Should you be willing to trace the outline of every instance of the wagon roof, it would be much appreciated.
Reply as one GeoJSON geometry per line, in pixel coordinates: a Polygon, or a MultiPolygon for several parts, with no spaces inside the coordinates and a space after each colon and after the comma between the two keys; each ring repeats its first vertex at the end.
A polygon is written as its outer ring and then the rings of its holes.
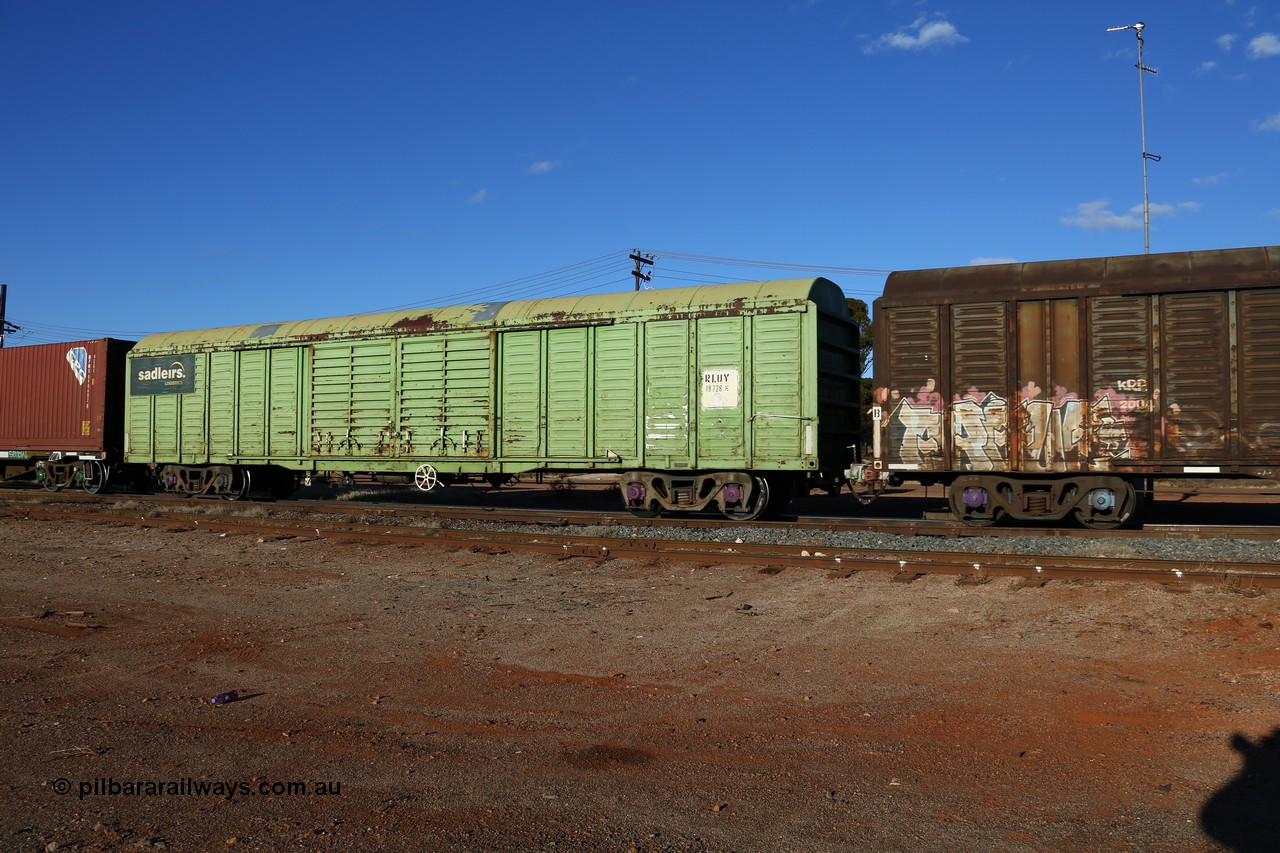
{"type": "Polygon", "coordinates": [[[1001,301],[1016,298],[1041,298],[1123,294],[1139,292],[1172,292],[1222,288],[1280,286],[1280,246],[1261,247],[945,268],[895,272],[887,278],[884,295],[876,304],[1001,301]]]}
{"type": "Polygon", "coordinates": [[[321,319],[279,322],[155,334],[143,338],[133,350],[134,355],[195,349],[268,347],[325,340],[355,339],[471,329],[520,328],[601,324],[623,318],[669,318],[770,312],[814,301],[823,311],[843,314],[844,295],[835,284],[822,277],[551,298],[520,301],[493,302],[437,308],[426,308],[321,319]]]}

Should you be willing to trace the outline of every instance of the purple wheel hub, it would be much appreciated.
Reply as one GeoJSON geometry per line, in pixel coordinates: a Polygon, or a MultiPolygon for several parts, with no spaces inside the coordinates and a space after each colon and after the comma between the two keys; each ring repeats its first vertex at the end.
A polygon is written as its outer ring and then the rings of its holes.
{"type": "Polygon", "coordinates": [[[971,509],[980,509],[988,504],[988,495],[985,489],[974,487],[970,487],[965,490],[963,494],[962,500],[965,505],[971,509]]]}

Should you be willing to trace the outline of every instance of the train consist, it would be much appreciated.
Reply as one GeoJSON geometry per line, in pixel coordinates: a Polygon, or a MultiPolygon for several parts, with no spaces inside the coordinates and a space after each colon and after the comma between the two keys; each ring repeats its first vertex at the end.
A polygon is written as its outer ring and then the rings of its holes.
{"type": "Polygon", "coordinates": [[[712,510],[743,521],[781,510],[796,491],[849,486],[866,500],[900,479],[945,484],[954,515],[970,524],[1073,518],[1092,528],[1118,527],[1135,516],[1153,477],[1273,477],[1280,461],[1280,247],[1257,248],[898,272],[875,303],[872,434],[859,437],[858,336],[838,286],[822,278],[477,305],[152,335],[135,344],[108,340],[0,350],[0,460],[7,476],[30,471],[51,490],[76,485],[96,492],[113,478],[149,479],[168,491],[240,498],[254,488],[286,495],[301,478],[373,477],[424,488],[475,477],[497,484],[529,472],[603,472],[616,475],[626,508],[639,515],[712,510]]]}

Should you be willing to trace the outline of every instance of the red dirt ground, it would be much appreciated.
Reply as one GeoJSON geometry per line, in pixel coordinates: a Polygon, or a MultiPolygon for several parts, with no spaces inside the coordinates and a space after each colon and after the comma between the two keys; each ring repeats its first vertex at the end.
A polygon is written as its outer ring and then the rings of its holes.
{"type": "Polygon", "coordinates": [[[0,849],[70,849],[825,850],[1193,851],[1275,849],[1280,768],[1277,613],[1274,598],[1207,586],[1179,595],[1154,586],[1054,582],[1041,587],[1003,580],[967,587],[943,577],[896,584],[884,575],[764,570],[658,561],[602,561],[255,537],[0,519],[0,739],[0,849]],[[215,707],[208,698],[231,688],[246,698],[215,707]],[[307,790],[271,795],[288,782],[306,783],[307,790]]]}

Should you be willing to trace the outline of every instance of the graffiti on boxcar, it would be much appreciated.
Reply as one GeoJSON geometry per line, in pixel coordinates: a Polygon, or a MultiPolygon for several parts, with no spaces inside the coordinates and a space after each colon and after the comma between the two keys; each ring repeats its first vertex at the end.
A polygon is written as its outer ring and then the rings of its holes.
{"type": "Polygon", "coordinates": [[[995,470],[1010,463],[1010,432],[1020,430],[1022,464],[1034,470],[1050,471],[1082,467],[1105,468],[1115,461],[1146,457],[1146,443],[1135,438],[1136,413],[1151,411],[1150,398],[1124,393],[1109,385],[1096,391],[1091,405],[1076,392],[1059,385],[1048,398],[1037,384],[1029,381],[1020,391],[1015,416],[1007,400],[994,392],[972,387],[947,405],[931,380],[906,396],[895,390],[877,388],[876,402],[892,412],[887,423],[889,443],[902,463],[926,466],[941,461],[944,451],[943,437],[949,415],[956,467],[963,470],[995,470]]]}
{"type": "Polygon", "coordinates": [[[1165,408],[1162,424],[1166,451],[1173,453],[1188,453],[1219,454],[1225,452],[1227,439],[1227,428],[1221,413],[1215,409],[1203,406],[1185,407],[1171,400],[1165,408]]]}
{"type": "Polygon", "coordinates": [[[876,403],[886,409],[893,408],[887,425],[891,447],[897,448],[899,459],[908,464],[923,464],[942,458],[942,434],[945,408],[941,394],[936,391],[936,381],[930,378],[925,385],[913,390],[913,397],[903,398],[898,390],[892,390],[882,387],[875,390],[874,396],[876,403]]]}
{"type": "Polygon", "coordinates": [[[1033,382],[1028,382],[1020,391],[1020,405],[1024,413],[1022,420],[1024,459],[1030,468],[1046,471],[1079,462],[1082,456],[1081,450],[1085,439],[1084,404],[1077,393],[1056,385],[1052,399],[1041,399],[1042,389],[1033,382]]]}
{"type": "Polygon", "coordinates": [[[1009,411],[1007,401],[992,392],[982,392],[972,386],[965,395],[957,398],[951,405],[953,441],[958,458],[958,467],[968,470],[995,470],[997,466],[1008,461],[1008,424],[1009,411]]]}
{"type": "Polygon", "coordinates": [[[1149,458],[1150,450],[1147,440],[1143,436],[1146,430],[1139,427],[1139,417],[1149,421],[1149,414],[1153,409],[1153,399],[1147,395],[1145,379],[1100,387],[1094,391],[1094,402],[1089,413],[1092,438],[1092,460],[1096,468],[1112,461],[1149,458]],[[1125,388],[1136,390],[1137,394],[1126,393],[1125,388]]]}
{"type": "Polygon", "coordinates": [[[1095,395],[1096,399],[1091,414],[1091,422],[1095,463],[1110,460],[1130,459],[1134,456],[1130,441],[1130,433],[1128,426],[1132,419],[1127,413],[1124,400],[1113,398],[1111,389],[1099,389],[1095,395]]]}

